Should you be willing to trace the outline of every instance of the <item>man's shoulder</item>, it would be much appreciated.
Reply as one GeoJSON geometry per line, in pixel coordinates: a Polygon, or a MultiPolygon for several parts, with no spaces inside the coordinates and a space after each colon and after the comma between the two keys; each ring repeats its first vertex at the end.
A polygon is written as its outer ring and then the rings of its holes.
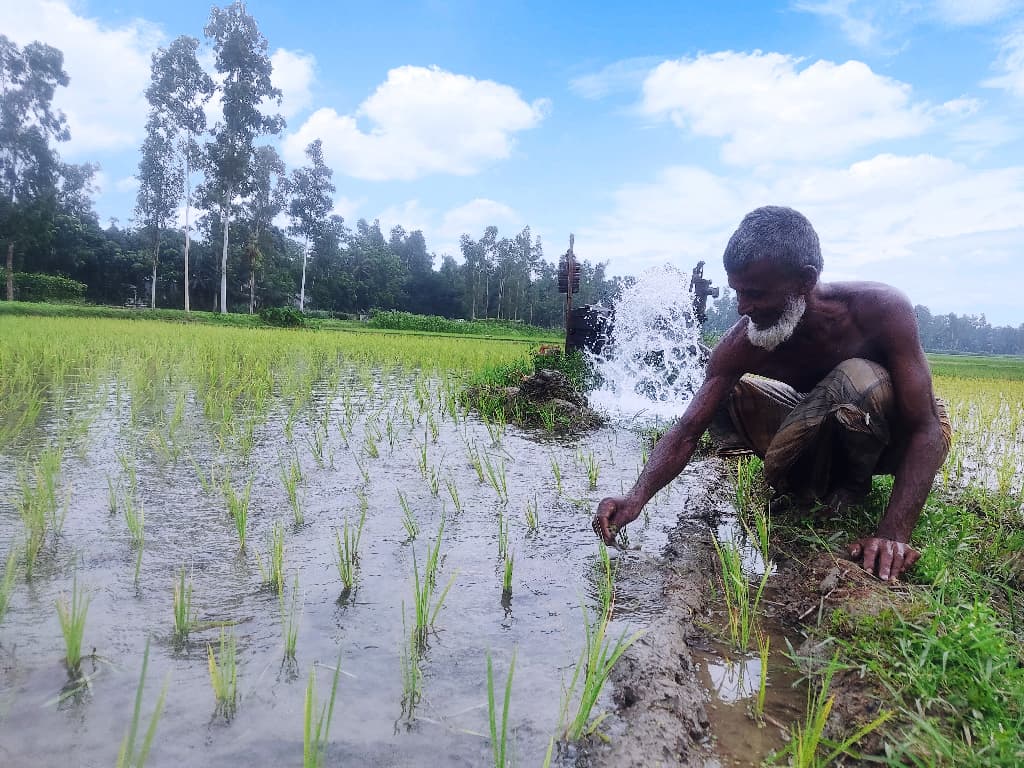
{"type": "Polygon", "coordinates": [[[845,303],[853,315],[873,320],[905,315],[908,310],[912,310],[912,306],[908,297],[899,289],[889,284],[873,281],[846,281],[826,284],[830,296],[845,303]]]}

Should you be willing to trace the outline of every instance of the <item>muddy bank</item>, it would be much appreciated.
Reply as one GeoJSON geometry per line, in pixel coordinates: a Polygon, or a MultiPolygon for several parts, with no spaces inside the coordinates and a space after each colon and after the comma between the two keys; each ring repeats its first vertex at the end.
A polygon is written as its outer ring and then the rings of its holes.
{"type": "MultiPolygon", "coordinates": [[[[709,668],[733,654],[716,642],[715,631],[724,622],[712,587],[718,567],[711,541],[713,528],[736,513],[731,504],[733,489],[728,461],[711,457],[692,467],[688,496],[671,499],[680,509],[680,518],[663,551],[649,560],[662,579],[663,612],[621,659],[612,674],[615,723],[606,729],[610,742],[589,749],[589,766],[677,766],[701,768],[760,764],[762,758],[785,741],[790,724],[802,719],[806,687],[796,681],[826,665],[835,650],[826,628],[817,628],[840,605],[850,614],[878,612],[901,601],[904,587],[883,585],[837,552],[816,554],[786,542],[787,556],[779,556],[760,610],[762,625],[774,636],[769,700],[775,699],[775,710],[761,729],[755,725],[744,704],[729,708],[707,684],[709,668]],[[796,667],[782,655],[788,640],[801,662],[796,667]]],[[[872,682],[853,671],[836,673],[830,691],[837,696],[826,734],[836,738],[877,716],[881,692],[872,682]]],[[[876,736],[860,742],[860,751],[869,755],[881,748],[876,736]]]]}
{"type": "Polygon", "coordinates": [[[672,501],[680,508],[680,518],[663,551],[651,564],[661,572],[664,611],[620,659],[612,674],[615,725],[608,728],[609,743],[594,748],[588,761],[591,765],[625,767],[679,766],[700,768],[719,764],[712,746],[714,739],[707,711],[708,693],[699,681],[693,649],[706,646],[706,633],[698,627],[706,618],[714,557],[710,536],[710,521],[732,511],[727,502],[731,494],[723,461],[708,458],[687,470],[693,479],[686,498],[673,497],[672,501]]]}

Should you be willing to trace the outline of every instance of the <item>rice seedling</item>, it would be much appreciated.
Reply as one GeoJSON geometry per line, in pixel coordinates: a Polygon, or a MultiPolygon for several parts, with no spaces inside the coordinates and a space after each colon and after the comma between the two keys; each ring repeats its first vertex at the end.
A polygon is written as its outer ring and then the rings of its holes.
{"type": "Polygon", "coordinates": [[[562,475],[561,468],[556,458],[553,455],[550,459],[550,464],[556,488],[556,494],[561,497],[562,494],[562,475]]]}
{"type": "Polygon", "coordinates": [[[478,478],[478,482],[482,484],[486,479],[484,471],[483,464],[478,447],[474,444],[470,445],[467,444],[467,457],[471,466],[474,470],[478,478]]]}
{"type": "Polygon", "coordinates": [[[742,567],[742,558],[739,545],[733,541],[726,541],[719,543],[717,537],[712,536],[712,540],[720,565],[720,574],[726,606],[730,639],[736,650],[745,651],[749,648],[750,639],[761,598],[769,577],[770,570],[766,567],[752,596],[751,585],[742,567]]]}
{"type": "Polygon", "coordinates": [[[503,598],[507,599],[512,596],[512,582],[514,562],[514,553],[511,553],[505,557],[503,570],[502,593],[503,598]]]}
{"type": "Polygon", "coordinates": [[[432,496],[437,497],[439,493],[440,484],[439,471],[438,467],[432,466],[430,469],[428,482],[431,493],[432,496]]]}
{"type": "Polygon", "coordinates": [[[455,480],[449,477],[445,479],[445,484],[453,503],[455,509],[457,513],[461,513],[462,507],[457,486],[455,480]]]}
{"type": "Polygon", "coordinates": [[[220,634],[219,651],[215,654],[212,644],[207,643],[209,673],[216,704],[215,712],[224,716],[228,721],[232,718],[237,706],[237,648],[236,638],[233,632],[227,632],[222,628],[220,634]]]}
{"type": "Polygon", "coordinates": [[[251,490],[254,478],[249,479],[241,494],[236,493],[229,477],[226,473],[222,485],[222,491],[230,514],[234,522],[239,541],[239,548],[244,552],[246,543],[246,533],[251,490]]]}
{"type": "Polygon", "coordinates": [[[504,559],[508,551],[509,537],[509,518],[504,514],[503,510],[499,509],[498,516],[498,535],[497,539],[498,549],[498,559],[504,559]]]}
{"type": "Polygon", "coordinates": [[[192,609],[192,598],[193,588],[190,576],[186,583],[186,569],[182,565],[178,581],[173,587],[174,636],[176,643],[180,644],[186,642],[192,628],[196,625],[197,615],[192,609]]]}
{"type": "Polygon", "coordinates": [[[314,719],[317,708],[315,689],[315,668],[311,669],[305,697],[303,741],[303,768],[319,768],[323,763],[329,736],[329,731],[332,719],[341,664],[340,666],[340,656],[333,675],[331,692],[327,704],[320,708],[319,716],[314,719]]]}
{"type": "Polygon", "coordinates": [[[108,508],[111,515],[116,515],[118,508],[118,488],[117,488],[109,475],[107,475],[106,480],[108,492],[108,508]]]}
{"type": "Polygon", "coordinates": [[[497,463],[492,462],[489,454],[484,453],[483,458],[488,480],[502,503],[507,503],[508,499],[507,477],[505,464],[503,459],[499,459],[497,463]]]}
{"type": "Polygon", "coordinates": [[[28,580],[32,578],[35,562],[45,542],[48,525],[45,507],[34,488],[20,472],[19,480],[21,493],[17,503],[19,511],[25,530],[25,554],[26,576],[28,580]]]}
{"type": "Polygon", "coordinates": [[[428,633],[434,622],[454,581],[454,574],[435,600],[435,593],[437,586],[437,574],[440,562],[440,548],[445,522],[443,517],[433,547],[428,546],[425,569],[422,579],[418,567],[415,549],[413,549],[413,575],[415,618],[414,637],[421,646],[425,645],[428,633]]]}
{"type": "Polygon", "coordinates": [[[344,521],[342,531],[335,530],[336,558],[336,564],[345,592],[349,591],[357,584],[359,556],[358,552],[359,544],[366,517],[366,511],[364,507],[357,524],[350,524],[349,520],[344,521]]]}
{"type": "Polygon", "coordinates": [[[284,567],[284,526],[280,520],[274,522],[267,545],[268,557],[268,563],[264,565],[263,559],[257,549],[256,554],[257,566],[260,571],[263,586],[272,586],[279,592],[283,589],[284,567]]]}
{"type": "Polygon", "coordinates": [[[12,594],[17,574],[17,562],[20,554],[17,548],[12,543],[6,559],[2,577],[0,577],[0,622],[2,622],[10,603],[10,599],[12,594]]]}
{"type": "Polygon", "coordinates": [[[366,426],[363,445],[363,449],[366,455],[374,459],[379,457],[379,450],[376,442],[380,436],[378,431],[368,423],[366,426]]]}
{"type": "Polygon", "coordinates": [[[755,456],[741,456],[737,461],[735,472],[735,501],[737,510],[741,515],[747,513],[756,502],[759,495],[758,488],[762,470],[762,460],[755,456]]]}
{"type": "Polygon", "coordinates": [[[280,477],[290,506],[292,510],[294,521],[297,526],[301,526],[304,521],[304,517],[298,490],[303,482],[303,476],[300,462],[296,454],[287,464],[282,460],[280,466],[280,477]]]}
{"type": "Polygon", "coordinates": [[[63,594],[56,603],[57,612],[66,650],[65,659],[68,670],[72,675],[77,676],[80,668],[82,644],[85,623],[90,600],[84,589],[78,587],[76,570],[74,575],[70,603],[63,594]]]}
{"type": "Polygon", "coordinates": [[[136,494],[138,487],[137,474],[134,457],[131,454],[118,451],[116,454],[117,458],[126,479],[129,493],[136,494]]]}
{"type": "Polygon", "coordinates": [[[573,741],[595,733],[608,713],[604,713],[592,718],[591,714],[603,687],[614,665],[625,651],[641,636],[642,632],[637,631],[627,636],[626,630],[615,640],[607,636],[610,620],[608,616],[596,616],[592,622],[586,605],[582,605],[583,621],[586,642],[574,670],[567,696],[571,699],[579,685],[580,691],[575,715],[566,730],[566,737],[573,741]]]}
{"type": "Polygon", "coordinates": [[[840,742],[835,742],[824,737],[824,731],[836,697],[827,695],[832,677],[837,667],[834,657],[827,667],[816,693],[812,685],[808,690],[807,709],[803,725],[796,723],[791,727],[789,743],[775,756],[776,760],[789,755],[789,765],[795,768],[822,768],[833,764],[836,759],[844,755],[859,758],[852,749],[856,743],[890,719],[893,711],[885,711],[869,723],[865,724],[840,742]],[[820,756],[823,749],[830,750],[825,757],[820,756]]]}
{"type": "Polygon", "coordinates": [[[492,411],[493,420],[484,416],[483,420],[489,436],[491,440],[492,447],[499,447],[506,429],[507,421],[503,407],[499,406],[492,411]]]}
{"type": "Polygon", "coordinates": [[[419,457],[417,465],[423,478],[427,480],[428,474],[428,449],[426,440],[420,445],[419,457]]]}
{"type": "Polygon", "coordinates": [[[135,697],[132,717],[129,727],[121,744],[116,762],[116,768],[144,768],[155,734],[157,725],[164,705],[168,684],[165,680],[147,727],[136,752],[136,745],[141,718],[142,701],[149,658],[150,643],[147,637],[140,676],[135,697]]]}
{"type": "Polygon", "coordinates": [[[490,652],[486,654],[487,669],[488,715],[490,735],[495,768],[506,768],[509,762],[508,747],[508,721],[516,654],[517,650],[513,649],[506,681],[501,717],[500,733],[497,726],[497,707],[495,699],[492,663],[490,652]]]}
{"type": "Polygon", "coordinates": [[[760,630],[756,630],[756,638],[758,647],[760,664],[759,673],[759,683],[754,705],[754,715],[758,722],[762,722],[765,709],[766,692],[768,675],[768,666],[770,650],[770,637],[765,633],[760,630]]]}
{"type": "Polygon", "coordinates": [[[402,606],[403,639],[400,650],[402,669],[403,694],[401,703],[403,715],[411,720],[414,715],[416,707],[422,695],[423,674],[420,664],[422,656],[422,645],[418,640],[415,632],[409,634],[404,600],[402,606]]]}
{"type": "Polygon", "coordinates": [[[402,491],[398,489],[397,493],[400,504],[403,511],[402,523],[408,535],[410,541],[415,540],[419,532],[419,527],[408,501],[402,491]]]}
{"type": "Polygon", "coordinates": [[[585,455],[581,455],[583,465],[587,473],[589,484],[589,488],[592,490],[597,488],[600,467],[600,463],[592,451],[585,455]]]}
{"type": "Polygon", "coordinates": [[[299,592],[299,583],[298,574],[296,573],[293,585],[290,607],[288,611],[285,610],[285,599],[283,591],[279,591],[278,596],[282,626],[284,653],[284,662],[295,660],[300,615],[299,592]]]}
{"type": "Polygon", "coordinates": [[[126,494],[121,503],[124,513],[125,520],[131,543],[135,547],[141,549],[144,545],[145,541],[144,530],[144,512],[143,505],[137,502],[133,496],[126,494]]]}
{"type": "Polygon", "coordinates": [[[536,495],[532,501],[528,500],[524,515],[527,528],[530,533],[536,533],[539,528],[539,515],[536,495]]]}

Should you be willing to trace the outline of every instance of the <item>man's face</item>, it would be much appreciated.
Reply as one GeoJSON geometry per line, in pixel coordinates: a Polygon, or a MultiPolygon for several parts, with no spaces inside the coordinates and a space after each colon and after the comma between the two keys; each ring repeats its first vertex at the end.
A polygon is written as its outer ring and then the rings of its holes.
{"type": "Polygon", "coordinates": [[[758,261],[752,263],[742,270],[728,274],[728,286],[736,292],[739,314],[748,316],[756,329],[766,330],[775,326],[792,306],[793,300],[803,295],[803,286],[799,278],[766,261],[758,261]]]}

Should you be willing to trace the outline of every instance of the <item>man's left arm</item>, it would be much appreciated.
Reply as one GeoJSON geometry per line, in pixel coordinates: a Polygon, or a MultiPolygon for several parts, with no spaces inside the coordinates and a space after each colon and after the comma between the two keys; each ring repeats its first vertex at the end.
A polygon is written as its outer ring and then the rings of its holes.
{"type": "Polygon", "coordinates": [[[920,558],[920,553],[910,546],[910,538],[939,469],[948,451],[934,399],[930,372],[918,334],[916,318],[908,300],[896,292],[879,319],[884,332],[883,349],[892,382],[900,426],[906,431],[906,449],[896,468],[892,493],[875,535],[850,544],[850,553],[855,558],[863,557],[863,566],[883,580],[896,579],[920,558]]]}

